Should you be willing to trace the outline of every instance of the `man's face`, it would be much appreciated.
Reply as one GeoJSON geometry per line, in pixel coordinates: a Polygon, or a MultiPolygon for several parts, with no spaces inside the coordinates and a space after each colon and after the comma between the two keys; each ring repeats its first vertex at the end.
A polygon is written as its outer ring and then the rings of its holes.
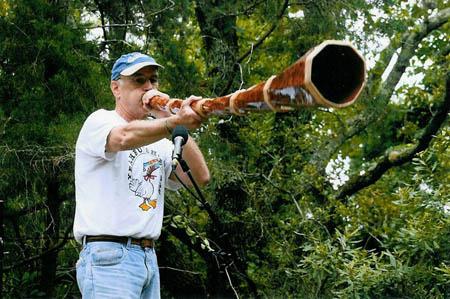
{"type": "Polygon", "coordinates": [[[131,76],[121,76],[119,80],[111,82],[111,89],[116,98],[116,105],[117,105],[134,119],[141,119],[146,117],[148,113],[144,108],[142,102],[142,96],[149,90],[158,88],[158,79],[157,68],[149,66],[139,70],[131,76]]]}

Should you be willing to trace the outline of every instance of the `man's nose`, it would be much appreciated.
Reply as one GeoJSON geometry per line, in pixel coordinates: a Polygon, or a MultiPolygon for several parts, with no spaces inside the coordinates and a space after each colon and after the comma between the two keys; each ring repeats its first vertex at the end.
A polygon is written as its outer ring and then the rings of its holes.
{"type": "Polygon", "coordinates": [[[144,90],[148,91],[149,90],[153,89],[154,88],[153,84],[152,84],[150,79],[148,79],[144,84],[143,86],[144,90]]]}

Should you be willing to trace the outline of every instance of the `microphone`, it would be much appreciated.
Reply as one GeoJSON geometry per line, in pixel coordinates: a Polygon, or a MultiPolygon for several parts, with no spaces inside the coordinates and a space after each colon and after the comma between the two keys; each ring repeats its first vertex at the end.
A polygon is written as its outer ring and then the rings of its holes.
{"type": "Polygon", "coordinates": [[[174,144],[174,148],[172,156],[172,166],[173,170],[174,170],[182,158],[182,149],[183,145],[185,145],[188,139],[188,132],[186,128],[183,126],[179,125],[178,124],[173,131],[172,136],[172,140],[174,144]]]}

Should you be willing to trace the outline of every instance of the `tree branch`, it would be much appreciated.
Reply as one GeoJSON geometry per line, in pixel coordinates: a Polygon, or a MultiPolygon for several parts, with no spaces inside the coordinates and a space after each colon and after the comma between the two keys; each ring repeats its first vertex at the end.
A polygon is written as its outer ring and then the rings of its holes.
{"type": "Polygon", "coordinates": [[[190,240],[192,240],[187,234],[185,230],[180,228],[176,228],[168,224],[165,228],[175,237],[188,247],[198,253],[204,260],[208,260],[210,255],[207,251],[201,248],[201,242],[200,242],[197,237],[195,243],[194,243],[190,240]]]}
{"type": "MultiPolygon", "coordinates": [[[[24,208],[19,210],[17,210],[5,211],[4,216],[4,218],[14,222],[20,217],[24,216],[28,214],[37,212],[48,207],[47,206],[46,204],[42,202],[43,203],[38,203],[33,206],[24,208]]],[[[60,203],[70,200],[74,199],[73,198],[69,196],[65,197],[60,199],[60,203]]]]}
{"type": "Polygon", "coordinates": [[[264,175],[261,176],[268,182],[268,183],[279,191],[279,192],[287,194],[290,197],[297,209],[297,210],[302,218],[304,218],[304,214],[296,199],[296,195],[293,194],[288,190],[277,185],[272,181],[271,182],[270,178],[264,175]]]}
{"type": "Polygon", "coordinates": [[[391,168],[395,166],[399,166],[407,162],[411,161],[416,154],[426,149],[429,145],[433,137],[445,121],[450,110],[450,72],[448,72],[446,80],[446,90],[444,96],[444,100],[437,111],[423,131],[416,144],[403,145],[399,147],[396,147],[388,151],[382,156],[378,158],[375,166],[373,167],[362,176],[355,176],[346,184],[342,187],[340,193],[335,197],[338,199],[343,199],[376,182],[385,173],[391,168]]]}
{"type": "MultiPolygon", "coordinates": [[[[278,22],[276,22],[255,44],[253,44],[251,48],[234,62],[233,65],[232,69],[230,73],[233,74],[238,70],[240,65],[238,65],[258,47],[262,44],[265,39],[269,37],[272,32],[274,31],[278,24],[278,22]]],[[[234,75],[231,75],[230,78],[224,88],[222,89],[221,94],[227,94],[230,89],[234,81],[234,75]]],[[[285,1],[282,8],[280,12],[277,16],[278,19],[281,19],[288,6],[289,2],[290,1],[286,0],[285,1]]]]}
{"type": "Polygon", "coordinates": [[[31,145],[16,147],[12,147],[8,144],[0,144],[0,155],[2,158],[0,161],[0,165],[9,156],[15,157],[19,163],[26,161],[32,166],[36,168],[40,165],[44,168],[49,168],[51,167],[56,168],[65,163],[74,161],[75,153],[74,146],[70,145],[54,146],[49,146],[31,145]]]}
{"type": "MultiPolygon", "coordinates": [[[[104,33],[104,39],[107,40],[107,36],[105,30],[106,28],[121,27],[137,27],[148,28],[152,26],[153,24],[130,23],[128,23],[105,24],[103,13],[101,9],[99,7],[99,11],[101,15],[101,21],[102,25],[101,25],[82,27],[82,29],[91,29],[102,28],[104,33]]],[[[170,4],[170,5],[158,11],[151,13],[147,13],[145,10],[144,13],[145,13],[147,18],[153,16],[160,14],[166,10],[173,8],[176,4],[171,0],[169,0],[170,4]]]]}
{"type": "Polygon", "coordinates": [[[388,101],[392,95],[406,68],[408,67],[410,59],[415,55],[415,51],[420,43],[426,36],[446,23],[450,17],[450,7],[439,12],[434,16],[426,20],[424,23],[417,26],[412,30],[410,32],[403,35],[401,41],[402,48],[397,60],[391,72],[388,76],[385,82],[380,89],[379,93],[384,102],[388,101]]]}
{"type": "Polygon", "coordinates": [[[273,24],[271,28],[254,44],[252,44],[252,47],[248,50],[240,57],[239,57],[235,63],[235,64],[239,64],[257,48],[263,43],[265,39],[269,37],[272,32],[274,31],[278,24],[278,22],[283,16],[288,6],[289,2],[290,1],[286,0],[285,1],[281,10],[277,16],[277,22],[273,24]]]}
{"type": "Polygon", "coordinates": [[[10,221],[15,222],[19,216],[20,217],[21,217],[33,212],[36,212],[46,208],[46,206],[44,203],[40,203],[30,207],[29,207],[19,210],[9,211],[5,211],[5,213],[4,215],[5,219],[12,220],[10,221]]]}
{"type": "Polygon", "coordinates": [[[180,269],[172,267],[166,266],[159,266],[159,268],[160,270],[165,269],[175,271],[181,272],[194,275],[199,275],[203,274],[201,272],[197,272],[188,270],[180,269]]]}
{"type": "Polygon", "coordinates": [[[341,133],[333,140],[329,141],[321,147],[327,150],[321,152],[319,157],[317,153],[313,158],[314,163],[319,169],[323,169],[330,158],[345,142],[364,130],[371,124],[377,122],[384,113],[386,104],[392,96],[399,81],[420,43],[428,34],[446,24],[450,17],[450,7],[439,12],[434,16],[402,35],[399,42],[393,42],[390,47],[383,51],[381,60],[375,68],[381,71],[372,71],[373,75],[369,76],[368,87],[373,86],[373,88],[366,93],[369,101],[376,103],[364,112],[347,122],[347,127],[350,129],[341,133]],[[399,44],[402,45],[402,49],[392,70],[383,85],[381,83],[381,75],[382,77],[381,67],[388,65],[399,44]]]}
{"type": "MultiPolygon", "coordinates": [[[[108,34],[105,27],[105,17],[104,12],[99,3],[98,0],[94,0],[94,2],[97,6],[99,13],[100,11],[100,16],[102,27],[103,36],[104,40],[108,40],[108,34]]],[[[102,44],[102,51],[104,51],[106,45],[102,44]]],[[[86,28],[89,29],[91,28],[86,28]]]]}
{"type": "Polygon", "coordinates": [[[68,226],[64,234],[64,237],[61,242],[56,245],[53,247],[37,255],[31,257],[25,260],[23,260],[17,263],[4,268],[4,271],[10,271],[20,266],[28,264],[34,261],[42,258],[42,257],[55,251],[59,251],[66,244],[68,240],[73,239],[69,237],[69,234],[72,229],[73,223],[72,224],[68,226]]]}

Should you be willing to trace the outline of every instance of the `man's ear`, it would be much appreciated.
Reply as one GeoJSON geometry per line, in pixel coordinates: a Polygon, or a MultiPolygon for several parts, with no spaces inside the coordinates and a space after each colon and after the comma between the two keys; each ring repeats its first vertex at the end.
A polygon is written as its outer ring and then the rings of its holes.
{"type": "Polygon", "coordinates": [[[119,81],[113,80],[112,82],[111,80],[110,87],[112,92],[115,98],[119,98],[120,96],[120,85],[119,81]]]}

